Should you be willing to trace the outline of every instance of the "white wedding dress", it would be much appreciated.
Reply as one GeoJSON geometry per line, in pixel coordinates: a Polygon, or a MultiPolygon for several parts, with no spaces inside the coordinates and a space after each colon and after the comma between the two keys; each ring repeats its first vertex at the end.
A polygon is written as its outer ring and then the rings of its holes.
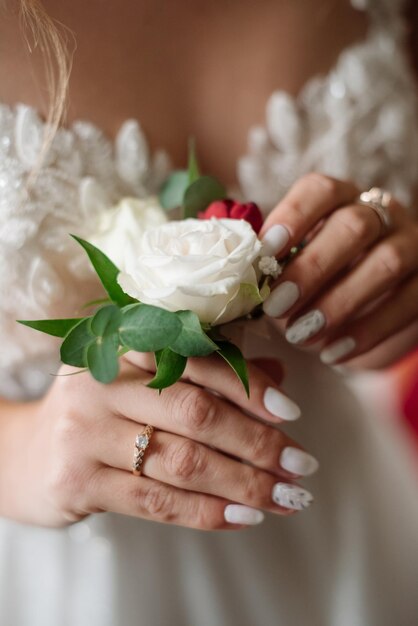
{"type": "MultiPolygon", "coordinates": [[[[411,626],[418,624],[418,481],[409,449],[400,427],[365,414],[339,374],[320,364],[317,357],[291,348],[278,334],[273,341],[260,337],[247,343],[251,354],[276,354],[286,365],[285,389],[302,406],[303,418],[287,430],[321,461],[321,470],[308,484],[317,499],[310,509],[288,519],[271,515],[258,527],[237,533],[199,532],[107,513],[94,515],[65,529],[43,529],[0,519],[0,622],[1,626],[411,626]]],[[[19,326],[14,319],[72,315],[75,309],[92,296],[92,273],[67,232],[88,237],[99,215],[122,195],[143,195],[155,190],[168,171],[170,161],[163,152],[151,156],[137,121],[125,122],[113,146],[94,125],[81,121],[59,131],[47,160],[30,192],[25,189],[26,177],[36,161],[42,139],[42,124],[34,110],[21,104],[14,108],[0,105],[0,395],[17,399],[37,397],[46,389],[57,366],[57,341],[19,326]]],[[[361,188],[381,183],[407,203],[418,180],[418,140],[417,105],[412,74],[403,52],[404,32],[400,16],[401,3],[394,0],[355,1],[356,8],[370,11],[371,22],[367,39],[345,50],[328,76],[311,79],[296,100],[281,92],[274,93],[267,104],[266,126],[250,130],[248,154],[237,165],[243,194],[270,208],[297,177],[312,169],[357,181],[361,188]]]]}

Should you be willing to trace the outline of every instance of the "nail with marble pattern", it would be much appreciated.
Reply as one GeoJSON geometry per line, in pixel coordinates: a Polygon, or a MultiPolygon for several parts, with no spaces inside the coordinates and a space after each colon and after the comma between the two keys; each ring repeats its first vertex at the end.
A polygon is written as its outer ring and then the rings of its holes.
{"type": "Polygon", "coordinates": [[[301,344],[315,335],[324,327],[326,322],[324,314],[318,309],[316,309],[309,312],[296,320],[286,331],[285,336],[288,342],[294,344],[301,344]]]}
{"type": "Polygon", "coordinates": [[[296,510],[302,510],[308,508],[313,501],[313,497],[310,492],[296,485],[285,483],[276,483],[273,488],[272,493],[272,500],[278,505],[285,508],[296,510]]]}

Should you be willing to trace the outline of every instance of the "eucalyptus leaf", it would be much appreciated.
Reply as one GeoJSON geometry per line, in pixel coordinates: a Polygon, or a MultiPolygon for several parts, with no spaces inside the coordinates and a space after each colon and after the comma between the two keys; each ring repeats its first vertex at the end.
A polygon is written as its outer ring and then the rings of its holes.
{"type": "Polygon", "coordinates": [[[86,351],[89,345],[95,342],[96,338],[91,331],[90,326],[91,318],[84,318],[77,325],[72,328],[66,336],[61,346],[60,353],[62,362],[77,367],[87,367],[86,356],[86,351]]]}
{"type": "Polygon", "coordinates": [[[17,322],[21,324],[50,335],[64,338],[71,329],[86,318],[70,318],[68,319],[33,320],[17,320],[17,322]]]}
{"type": "Polygon", "coordinates": [[[143,304],[139,304],[128,308],[128,310],[122,312],[122,322],[119,333],[121,341],[123,344],[131,349],[142,352],[154,352],[169,346],[176,340],[182,329],[182,323],[176,314],[157,307],[143,304]]]}
{"type": "Polygon", "coordinates": [[[80,238],[75,235],[71,235],[85,250],[89,258],[105,289],[112,301],[122,306],[126,305],[134,301],[131,297],[124,293],[117,281],[117,277],[120,271],[108,257],[100,250],[92,244],[80,238]]]}
{"type": "Polygon", "coordinates": [[[187,364],[187,358],[174,352],[170,348],[166,348],[156,353],[157,371],[155,376],[147,386],[152,388],[161,390],[170,386],[177,382],[181,377],[187,364]]]}
{"type": "Polygon", "coordinates": [[[91,321],[91,330],[93,334],[99,337],[107,336],[118,333],[122,318],[122,313],[120,308],[115,305],[108,305],[101,308],[96,312],[91,321]]]}
{"type": "Polygon", "coordinates": [[[216,344],[206,335],[201,326],[198,316],[193,311],[179,311],[175,314],[181,320],[182,328],[180,333],[174,342],[170,344],[170,348],[177,353],[186,357],[191,356],[206,356],[212,353],[218,349],[216,344]]]}
{"type": "Polygon", "coordinates": [[[246,362],[241,352],[238,347],[231,343],[226,341],[218,342],[218,353],[230,366],[234,371],[242,383],[245,389],[248,398],[250,395],[248,373],[246,362]]]}
{"type": "Polygon", "coordinates": [[[164,209],[169,210],[182,206],[185,192],[190,183],[189,180],[189,173],[186,171],[180,170],[172,173],[163,185],[159,195],[159,202],[164,209]]]}
{"type": "Polygon", "coordinates": [[[211,202],[225,198],[227,194],[226,190],[222,184],[214,178],[209,176],[201,176],[188,187],[184,195],[183,208],[184,213],[183,218],[193,218],[197,217],[198,213],[205,210],[211,202]]]}
{"type": "Polygon", "coordinates": [[[96,341],[88,346],[86,352],[86,359],[87,365],[94,378],[98,381],[106,384],[112,382],[117,376],[119,371],[118,354],[118,336],[115,334],[96,338],[96,341]]]}

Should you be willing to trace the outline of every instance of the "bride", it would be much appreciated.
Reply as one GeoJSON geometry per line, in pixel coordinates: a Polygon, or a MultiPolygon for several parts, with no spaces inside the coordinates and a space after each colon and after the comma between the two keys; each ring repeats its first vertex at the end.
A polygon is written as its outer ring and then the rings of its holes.
{"type": "Polygon", "coordinates": [[[0,72],[3,102],[0,106],[0,344],[0,622],[6,626],[97,626],[139,624],[158,626],[305,626],[411,626],[417,621],[418,532],[417,486],[408,447],[396,425],[365,415],[346,383],[350,371],[387,366],[415,347],[418,336],[418,229],[410,211],[418,175],[418,119],[414,79],[407,55],[407,33],[403,2],[396,0],[285,0],[143,1],[17,0],[2,10],[0,72]],[[216,358],[190,361],[183,380],[159,397],[146,386],[152,365],[145,355],[126,354],[118,381],[103,387],[87,375],[51,377],[58,369],[56,341],[15,324],[16,318],[71,317],[84,302],[97,296],[97,287],[69,232],[88,238],[96,218],[125,195],[143,197],[156,192],[170,168],[183,165],[188,136],[195,135],[203,170],[229,182],[234,192],[260,204],[268,214],[261,235],[266,250],[280,257],[306,238],[308,244],[283,273],[265,306],[265,318],[246,327],[242,344],[251,363],[251,399],[246,401],[233,377],[216,358]],[[148,423],[156,428],[144,455],[142,476],[134,476],[131,469],[134,441],[148,423]],[[77,45],[67,94],[73,34],[77,45]],[[65,102],[69,101],[65,123],[58,127],[65,102]]]}

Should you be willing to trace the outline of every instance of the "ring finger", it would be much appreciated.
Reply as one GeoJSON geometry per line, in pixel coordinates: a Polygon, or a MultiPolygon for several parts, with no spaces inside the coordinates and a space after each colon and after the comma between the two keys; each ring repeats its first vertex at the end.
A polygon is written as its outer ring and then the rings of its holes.
{"type": "MultiPolygon", "coordinates": [[[[144,454],[142,468],[143,475],[169,485],[190,491],[216,496],[254,508],[261,508],[281,514],[294,510],[300,510],[307,507],[312,500],[312,496],[305,490],[300,487],[278,480],[277,476],[242,463],[192,440],[161,431],[155,431],[144,454]]],[[[113,432],[106,428],[111,440],[107,441],[108,434],[101,443],[99,461],[118,469],[129,469],[133,456],[133,445],[137,434],[143,431],[143,427],[128,420],[114,420],[113,432]]]]}

